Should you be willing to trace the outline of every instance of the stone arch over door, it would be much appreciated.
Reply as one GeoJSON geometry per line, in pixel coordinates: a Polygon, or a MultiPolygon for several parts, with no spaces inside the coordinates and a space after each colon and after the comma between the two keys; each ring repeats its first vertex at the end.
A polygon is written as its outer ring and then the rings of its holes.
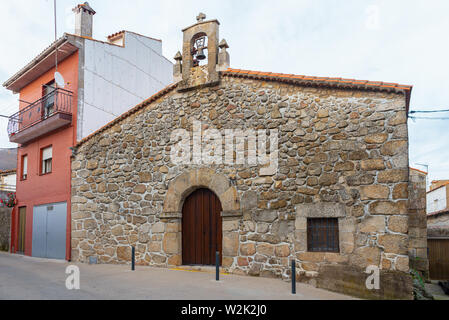
{"type": "Polygon", "coordinates": [[[182,208],[185,200],[194,190],[201,188],[207,188],[214,192],[218,197],[222,205],[223,212],[222,213],[222,217],[235,216],[241,216],[240,207],[240,201],[238,195],[237,189],[232,185],[230,180],[224,175],[216,173],[213,169],[202,168],[200,169],[194,169],[184,173],[175,178],[169,185],[167,193],[165,198],[163,210],[161,218],[182,218],[182,208]]]}
{"type": "Polygon", "coordinates": [[[222,235],[222,259],[224,267],[226,261],[233,261],[238,254],[238,230],[228,227],[234,225],[236,221],[241,219],[242,213],[240,206],[240,201],[237,190],[226,176],[216,173],[213,169],[201,168],[188,171],[180,175],[170,182],[164,202],[163,210],[159,217],[161,220],[166,222],[167,228],[163,241],[163,246],[165,253],[169,255],[168,265],[178,265],[182,264],[182,212],[184,203],[188,196],[196,190],[204,188],[212,191],[217,196],[221,203],[222,209],[221,215],[223,232],[222,235]],[[168,233],[168,225],[176,226],[175,231],[172,228],[168,233]]]}

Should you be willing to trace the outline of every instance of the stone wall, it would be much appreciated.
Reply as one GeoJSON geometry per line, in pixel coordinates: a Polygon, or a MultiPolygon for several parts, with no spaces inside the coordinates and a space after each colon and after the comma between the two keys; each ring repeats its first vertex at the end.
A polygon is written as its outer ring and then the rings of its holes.
{"type": "MultiPolygon", "coordinates": [[[[258,276],[290,278],[290,259],[297,259],[298,279],[322,287],[345,292],[343,288],[363,288],[367,275],[363,273],[368,265],[377,265],[381,270],[381,285],[388,297],[411,298],[408,247],[408,137],[404,95],[400,94],[306,87],[258,80],[247,80],[225,77],[218,86],[183,92],[172,90],[80,145],[72,162],[72,257],[74,261],[88,262],[90,256],[97,256],[100,263],[130,263],[130,245],[136,246],[137,264],[165,267],[182,264],[181,231],[182,202],[194,188],[208,187],[218,195],[223,207],[223,266],[228,272],[258,276]],[[201,121],[204,129],[275,129],[279,130],[279,170],[261,176],[261,166],[233,165],[175,165],[170,160],[170,135],[177,127],[192,131],[193,120],[201,121]],[[307,217],[322,217],[331,216],[339,219],[340,253],[307,252],[306,225],[307,217]],[[339,272],[343,266],[346,271],[346,276],[339,272]]],[[[379,291],[360,295],[378,297],[379,291]]],[[[361,290],[355,289],[349,293],[356,294],[361,290]]]]}
{"type": "Polygon", "coordinates": [[[409,198],[409,245],[410,267],[415,269],[421,272],[426,279],[428,277],[429,265],[427,254],[427,232],[426,209],[426,191],[427,175],[413,169],[410,169],[409,198]]]}
{"type": "MultiPolygon", "coordinates": [[[[11,220],[11,216],[12,208],[8,208],[6,207],[0,206],[0,251],[9,251],[10,245],[10,234],[11,220]]],[[[0,198],[6,200],[7,198],[7,192],[0,191],[0,198]]]]}
{"type": "Polygon", "coordinates": [[[447,212],[443,212],[436,214],[427,216],[427,236],[430,238],[449,238],[449,211],[445,211],[447,212]]]}

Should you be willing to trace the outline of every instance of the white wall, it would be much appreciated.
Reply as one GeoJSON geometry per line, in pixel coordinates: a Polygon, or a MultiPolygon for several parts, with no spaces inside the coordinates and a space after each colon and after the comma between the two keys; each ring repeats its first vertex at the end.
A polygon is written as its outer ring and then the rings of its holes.
{"type": "Polygon", "coordinates": [[[0,184],[5,185],[8,187],[15,187],[16,185],[16,174],[9,174],[11,175],[7,175],[0,177],[0,184]]]}
{"type": "Polygon", "coordinates": [[[445,186],[430,192],[428,193],[427,194],[427,214],[431,214],[431,213],[443,210],[447,207],[446,192],[446,190],[447,186],[445,186]]]}
{"type": "Polygon", "coordinates": [[[84,99],[81,103],[81,115],[78,119],[78,140],[82,139],[128,110],[172,83],[173,66],[171,62],[162,56],[162,42],[129,32],[125,32],[125,48],[114,45],[86,39],[85,44],[84,79],[84,99]]]}

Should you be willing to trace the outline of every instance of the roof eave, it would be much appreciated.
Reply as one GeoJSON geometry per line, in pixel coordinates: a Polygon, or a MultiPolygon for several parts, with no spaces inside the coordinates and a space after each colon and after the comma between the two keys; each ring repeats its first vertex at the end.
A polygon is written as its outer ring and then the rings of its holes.
{"type": "Polygon", "coordinates": [[[64,34],[64,35],[55,41],[48,47],[38,55],[35,58],[2,84],[5,88],[14,92],[18,92],[22,87],[15,86],[19,80],[31,70],[38,65],[54,52],[56,47],[61,48],[65,43],[69,43],[76,47],[75,44],[68,40],[68,34],[64,34]]]}
{"type": "Polygon", "coordinates": [[[391,84],[380,82],[364,81],[360,80],[336,78],[316,77],[312,77],[289,74],[271,73],[245,70],[233,69],[229,68],[228,70],[220,72],[225,76],[245,78],[260,80],[285,82],[299,85],[319,87],[330,87],[340,89],[352,89],[370,91],[384,91],[404,94],[407,114],[408,114],[410,101],[411,97],[411,93],[413,86],[407,85],[391,84]]]}

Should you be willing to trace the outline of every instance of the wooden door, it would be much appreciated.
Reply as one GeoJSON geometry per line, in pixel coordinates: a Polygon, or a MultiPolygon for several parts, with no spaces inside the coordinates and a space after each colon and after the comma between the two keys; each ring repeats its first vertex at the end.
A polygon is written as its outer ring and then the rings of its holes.
{"type": "Polygon", "coordinates": [[[18,245],[17,252],[22,253],[26,252],[25,251],[25,237],[26,217],[26,207],[20,207],[19,210],[19,219],[18,238],[18,245]]]}
{"type": "Polygon", "coordinates": [[[449,280],[449,239],[428,239],[429,261],[429,267],[430,279],[435,280],[449,280]]]}
{"type": "Polygon", "coordinates": [[[183,207],[182,228],[182,237],[183,265],[215,265],[215,257],[217,250],[220,255],[220,265],[221,263],[222,239],[222,224],[221,213],[222,209],[220,201],[216,195],[211,191],[207,189],[199,189],[194,192],[186,199],[183,207]]]}

